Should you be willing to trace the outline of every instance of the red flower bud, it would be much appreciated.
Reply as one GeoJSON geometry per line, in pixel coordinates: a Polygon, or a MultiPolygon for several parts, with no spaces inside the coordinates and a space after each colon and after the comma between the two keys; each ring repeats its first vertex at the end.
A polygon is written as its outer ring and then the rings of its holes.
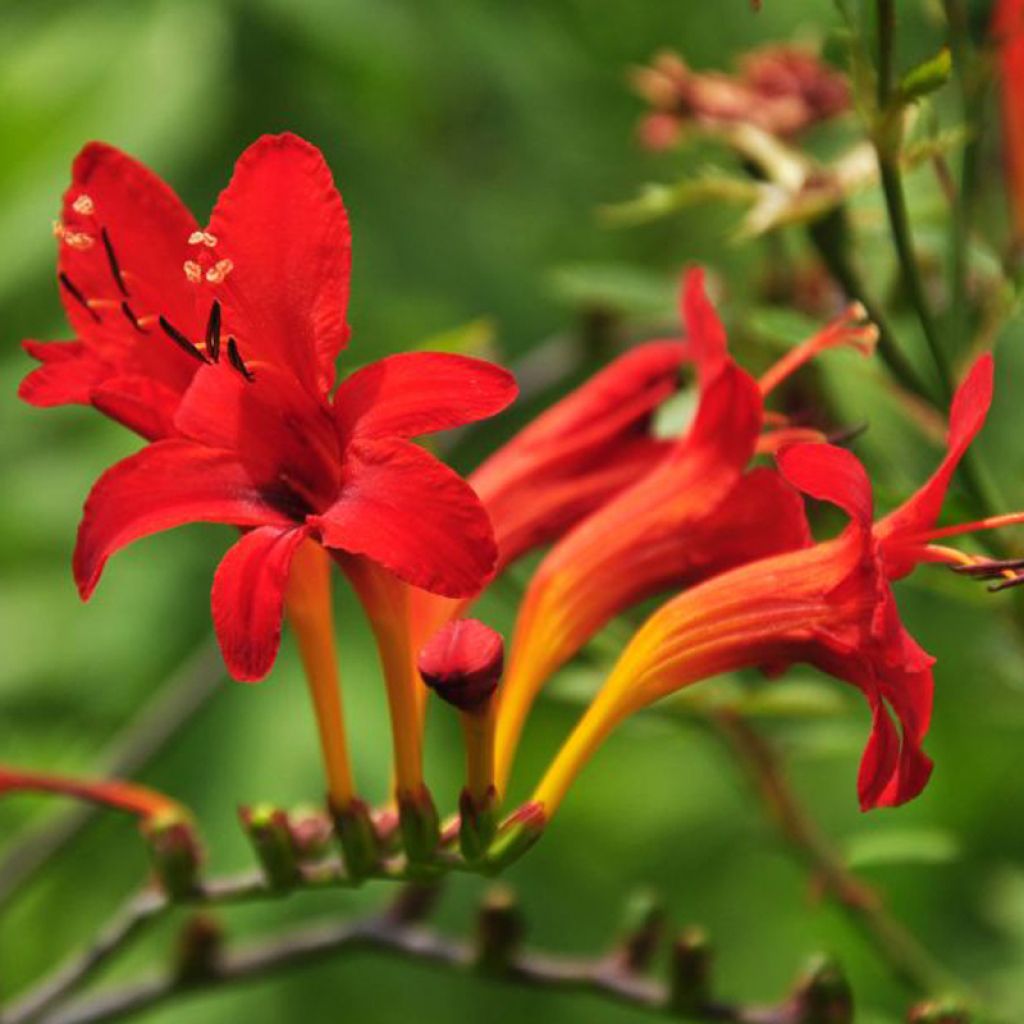
{"type": "Polygon", "coordinates": [[[476,713],[485,707],[496,689],[502,675],[504,659],[504,644],[501,636],[481,622],[471,619],[460,619],[450,623],[437,632],[421,651],[418,660],[418,667],[424,682],[448,703],[465,712],[476,713]]]}

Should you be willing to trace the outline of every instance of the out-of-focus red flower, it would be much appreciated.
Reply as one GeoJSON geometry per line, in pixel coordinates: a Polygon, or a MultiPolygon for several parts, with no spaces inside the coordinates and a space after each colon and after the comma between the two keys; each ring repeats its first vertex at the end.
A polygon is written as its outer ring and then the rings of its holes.
{"type": "Polygon", "coordinates": [[[736,669],[758,666],[773,675],[798,662],[809,663],[862,689],[872,709],[872,731],[861,764],[857,788],[863,809],[899,804],[917,795],[930,777],[931,763],[921,748],[931,716],[933,659],[922,650],[902,625],[889,583],[924,561],[959,563],[967,557],[930,543],[938,537],[1022,520],[1020,515],[941,529],[934,525],[953,471],[980,427],[991,400],[993,365],[989,355],[976,363],[956,394],[951,414],[948,454],[932,477],[901,507],[874,523],[871,485],[862,466],[851,453],[825,444],[795,445],[780,453],[779,466],[786,479],[803,493],[838,506],[851,518],[848,527],[834,539],[745,564],[683,592],[652,615],[633,638],[533,797],[551,815],[580,769],[615,725],[637,710],[696,681],[736,669]]]}
{"type": "Polygon", "coordinates": [[[1004,164],[1015,237],[1018,242],[1024,241],[1024,0],[997,0],[993,9],[992,32],[997,48],[1002,116],[1004,164]]]}
{"type": "Polygon", "coordinates": [[[633,72],[634,89],[654,108],[640,123],[640,140],[651,149],[665,149],[676,143],[688,123],[712,129],[745,123],[782,138],[795,137],[814,125],[846,111],[852,102],[846,78],[826,65],[814,54],[794,46],[774,45],[758,49],[742,57],[737,74],[693,71],[678,54],[668,51],[658,54],[650,65],[633,72]]]}
{"type": "MultiPolygon", "coordinates": [[[[75,576],[84,599],[91,595],[109,555],[140,537],[189,522],[222,522],[248,530],[221,562],[213,586],[213,620],[229,670],[239,680],[259,679],[270,669],[279,643],[283,600],[293,555],[308,537],[334,552],[365,557],[417,587],[456,598],[473,594],[490,578],[497,555],[488,517],[468,484],[409,439],[491,415],[508,405],[517,391],[509,373],[493,364],[456,355],[417,352],[389,357],[352,373],[330,398],[335,356],[346,341],[350,235],[344,208],[319,150],[292,135],[262,138],[246,151],[184,267],[177,268],[200,315],[172,323],[167,314],[143,341],[176,352],[197,366],[173,413],[173,436],[157,441],[107,471],[87,499],[74,559],[75,576]],[[202,334],[185,334],[202,323],[202,334]]],[[[118,267],[130,289],[135,273],[127,250],[118,267]]]]}

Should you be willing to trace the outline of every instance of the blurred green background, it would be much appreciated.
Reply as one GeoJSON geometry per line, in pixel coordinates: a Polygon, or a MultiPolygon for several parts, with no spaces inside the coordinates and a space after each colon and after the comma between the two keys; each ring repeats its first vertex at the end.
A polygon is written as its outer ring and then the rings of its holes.
{"type": "MultiPolygon", "coordinates": [[[[202,220],[241,150],[260,133],[292,129],[323,148],[350,209],[354,232],[351,365],[475,325],[513,363],[551,335],[574,331],[593,309],[626,305],[638,334],[672,325],[675,277],[685,261],[706,260],[727,284],[722,309],[741,347],[751,348],[786,319],[765,308],[758,277],[775,251],[763,242],[734,245],[735,212],[701,209],[640,230],[603,228],[595,208],[633,195],[641,181],[679,175],[684,157],[646,154],[633,141],[640,105],[626,87],[626,69],[670,45],[698,66],[727,67],[734,54],[771,39],[825,38],[835,25],[827,0],[768,0],[758,16],[746,0],[701,4],[685,0],[435,0],[299,0],[0,3],[0,466],[0,758],[27,766],[88,774],[153,693],[207,642],[209,578],[231,532],[198,526],[144,542],[117,557],[92,604],[79,605],[68,566],[81,502],[95,476],[136,442],[88,410],[35,411],[18,403],[14,390],[28,367],[19,339],[65,337],[55,283],[50,229],[75,151],[90,138],[106,139],[139,156],[173,184],[202,220]]],[[[779,841],[729,755],[701,726],[648,717],[621,731],[588,770],[545,840],[511,872],[538,944],[592,954],[611,938],[627,895],[641,885],[663,892],[677,923],[701,922],[715,939],[721,993],[742,999],[777,999],[809,952],[834,951],[851,974],[865,1024],[899,1021],[908,998],[837,910],[815,899],[812,883],[779,841]]],[[[869,716],[856,694],[827,679],[817,684],[836,701],[820,719],[767,723],[785,749],[796,786],[833,836],[942,961],[1024,1016],[1024,651],[1006,613],[1013,598],[992,599],[939,571],[922,571],[898,589],[908,625],[939,661],[935,723],[928,746],[938,766],[926,794],[903,810],[858,814],[854,780],[869,716]]],[[[197,810],[217,872],[252,863],[235,818],[237,804],[266,799],[287,805],[317,800],[321,786],[314,732],[293,647],[288,639],[272,678],[257,688],[228,683],[141,776],[197,810]]],[[[223,993],[198,996],[145,1016],[154,1022],[460,1020],[629,1022],[643,1015],[583,997],[548,996],[362,955],[223,993]]],[[[0,994],[8,996],[76,946],[146,875],[144,852],[129,822],[108,815],[90,826],[50,867],[0,910],[0,994]]],[[[816,378],[842,422],[871,421],[856,447],[893,496],[922,478],[936,454],[882,402],[874,370],[838,354],[816,378]]],[[[338,614],[358,779],[374,799],[386,793],[389,749],[382,692],[366,630],[352,599],[340,593],[338,614]]],[[[981,449],[1010,508],[1024,503],[1024,441],[1014,394],[1024,379],[1019,327],[1000,334],[1000,395],[981,449]]],[[[263,931],[285,917],[340,914],[387,897],[376,885],[359,894],[327,893],[225,913],[231,936],[263,931]]],[[[538,705],[518,772],[525,791],[578,711],[569,699],[538,705]]],[[[431,722],[429,777],[439,805],[452,807],[462,760],[454,724],[437,712],[431,722]]],[[[55,802],[25,798],[0,803],[0,851],[60,810],[55,802]]],[[[933,4],[904,2],[904,60],[932,53],[943,33],[933,4]]],[[[514,428],[521,410],[459,441],[453,459],[464,470],[514,428]]],[[[441,923],[465,931],[482,884],[458,878],[446,894],[441,923]]],[[[943,237],[931,186],[911,190],[923,242],[943,237]]],[[[864,199],[865,245],[889,258],[877,195],[864,199]]],[[[174,929],[164,926],[124,966],[125,975],[167,953],[174,929]]],[[[514,610],[507,584],[485,601],[486,618],[507,628],[514,610]]],[[[909,348],[918,342],[909,318],[896,316],[909,348]]],[[[998,199],[998,164],[990,153],[985,169],[998,199]]],[[[600,650],[570,675],[592,677],[600,650]]]]}

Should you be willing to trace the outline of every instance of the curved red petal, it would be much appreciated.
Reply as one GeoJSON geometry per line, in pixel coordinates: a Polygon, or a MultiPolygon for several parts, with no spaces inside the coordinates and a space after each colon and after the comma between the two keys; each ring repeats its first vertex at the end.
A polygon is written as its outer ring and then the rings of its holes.
{"type": "Polygon", "coordinates": [[[28,373],[19,386],[18,395],[24,402],[39,407],[50,407],[68,404],[91,404],[92,390],[111,374],[110,366],[81,341],[49,342],[26,340],[22,344],[25,351],[42,364],[28,373]]]}
{"type": "Polygon", "coordinates": [[[219,522],[238,526],[291,525],[293,521],[270,504],[245,469],[231,453],[202,447],[183,440],[164,440],[151,445],[114,465],[96,482],[85,504],[73,560],[74,575],[83,599],[90,597],[110,556],[133,541],[176,526],[194,522],[219,522]]]}
{"type": "Polygon", "coordinates": [[[261,680],[272,668],[280,643],[284,603],[292,557],[309,532],[303,527],[264,526],[247,533],[227,552],[217,569],[211,593],[212,615],[215,629],[228,672],[237,680],[248,682],[261,680]]]}
{"type": "Polygon", "coordinates": [[[486,361],[455,354],[426,352],[412,352],[387,357],[356,371],[341,383],[334,397],[335,412],[340,429],[349,436],[366,438],[385,437],[413,437],[470,423],[497,414],[514,400],[518,391],[514,377],[504,368],[486,361]]]}
{"type": "Polygon", "coordinates": [[[946,455],[930,478],[904,503],[879,521],[875,529],[876,535],[887,550],[887,568],[891,578],[899,578],[911,572],[917,562],[913,557],[900,557],[898,547],[901,537],[928,531],[936,525],[952,477],[964,455],[985,422],[993,398],[994,362],[991,354],[985,354],[976,361],[955,394],[950,413],[946,455]]]}
{"type": "Polygon", "coordinates": [[[693,360],[696,364],[702,381],[717,372],[727,357],[727,336],[723,325],[714,307],[706,295],[705,276],[703,268],[695,267],[687,271],[684,278],[681,300],[681,311],[693,360]]]}
{"type": "Polygon", "coordinates": [[[832,503],[848,513],[856,523],[864,528],[870,526],[873,516],[873,499],[870,481],[860,461],[850,451],[827,444],[798,444],[784,450],[777,457],[778,464],[783,475],[792,485],[811,497],[832,503]]]}
{"type": "Polygon", "coordinates": [[[195,306],[194,289],[185,275],[184,264],[189,257],[188,239],[198,225],[169,186],[140,162],[109,145],[93,141],[74,160],[71,185],[65,193],[59,232],[60,244],[58,268],[62,278],[61,294],[69,320],[78,334],[106,361],[127,370],[143,371],[181,389],[187,382],[196,364],[157,332],[155,321],[161,314],[188,336],[199,336],[204,325],[195,306]],[[126,303],[133,317],[149,327],[135,327],[121,305],[126,303]]]}
{"type": "Polygon", "coordinates": [[[262,137],[240,156],[230,183],[217,201],[208,230],[216,242],[216,260],[230,260],[231,271],[212,289],[222,303],[226,331],[237,336],[238,344],[247,361],[258,359],[289,368],[309,389],[326,392],[333,384],[335,359],[349,338],[346,320],[351,260],[351,235],[346,211],[324,158],[317,148],[292,134],[262,137]]]}
{"type": "Polygon", "coordinates": [[[322,515],[308,518],[309,525],[319,530],[325,546],[367,556],[413,586],[450,597],[473,596],[492,576],[497,554],[490,522],[474,491],[456,474],[418,446],[401,440],[354,441],[346,468],[345,484],[340,499],[322,515]]]}

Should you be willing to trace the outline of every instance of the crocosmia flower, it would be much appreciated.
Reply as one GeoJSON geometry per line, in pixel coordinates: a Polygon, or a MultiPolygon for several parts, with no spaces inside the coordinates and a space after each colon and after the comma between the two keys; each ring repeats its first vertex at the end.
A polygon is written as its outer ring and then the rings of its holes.
{"type": "Polygon", "coordinates": [[[776,416],[770,430],[764,433],[763,397],[816,352],[845,343],[869,348],[875,328],[841,319],[793,350],[758,381],[739,368],[727,353],[725,329],[704,292],[703,273],[696,269],[686,275],[681,304],[690,351],[697,368],[699,400],[692,426],[668,446],[662,460],[631,487],[623,490],[567,534],[544,558],[532,579],[520,608],[498,717],[497,774],[499,788],[505,786],[520,733],[533,700],[549,677],[616,615],[649,596],[690,585],[745,562],[806,545],[810,539],[800,498],[771,468],[748,469],[752,457],[761,446],[769,450],[813,432],[791,427],[776,416]]]}
{"type": "MultiPolygon", "coordinates": [[[[124,282],[133,317],[109,299],[135,344],[182,364],[181,400],[165,409],[173,427],[154,443],[114,466],[98,482],[87,500],[73,564],[82,597],[89,598],[110,555],[140,537],[189,522],[221,522],[246,530],[217,570],[213,588],[213,618],[229,670],[238,679],[259,679],[271,668],[278,646],[284,596],[292,558],[306,539],[334,553],[364,558],[417,587],[455,598],[472,595],[491,577],[497,554],[488,517],[470,486],[410,439],[491,415],[506,406],[517,392],[512,377],[496,365],[455,355],[420,353],[391,356],[348,375],[331,396],[336,355],[346,342],[350,239],[346,213],[319,150],[292,135],[262,138],[243,154],[205,229],[149,242],[169,253],[160,275],[177,266],[165,292],[162,284],[132,286],[147,276],[127,245],[103,265],[75,270],[74,287],[86,300],[74,322],[85,327],[92,293],[124,282]]],[[[103,214],[103,194],[94,188],[91,217],[103,214]]]]}
{"type": "Polygon", "coordinates": [[[984,356],[976,364],[957,393],[950,418],[949,453],[927,483],[901,507],[875,523],[871,485],[862,466],[850,452],[824,444],[797,444],[781,452],[779,469],[790,484],[811,497],[837,505],[849,518],[849,525],[836,538],[745,564],[681,593],[653,614],[635,635],[533,796],[550,817],[573,779],[604,738],[628,715],[679,689],[715,675],[745,667],[760,667],[773,675],[798,662],[809,663],[861,689],[872,712],[872,729],[859,772],[858,789],[862,808],[901,804],[920,793],[933,767],[921,747],[931,718],[933,660],[903,627],[889,583],[923,561],[959,563],[970,558],[932,543],[938,537],[1021,520],[1019,515],[948,528],[934,527],[953,470],[982,424],[992,397],[992,357],[984,356]]]}

